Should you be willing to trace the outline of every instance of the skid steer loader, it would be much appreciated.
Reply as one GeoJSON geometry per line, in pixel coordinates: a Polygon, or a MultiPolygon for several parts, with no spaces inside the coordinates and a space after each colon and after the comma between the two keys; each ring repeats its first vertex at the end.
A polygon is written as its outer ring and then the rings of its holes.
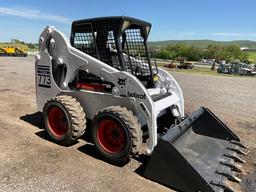
{"type": "Polygon", "coordinates": [[[118,164],[127,162],[132,156],[139,153],[148,155],[150,159],[147,163],[144,174],[145,177],[174,189],[182,191],[232,191],[227,180],[239,182],[240,178],[236,175],[243,171],[240,164],[245,162],[241,157],[247,153],[244,145],[239,142],[239,138],[219,119],[207,108],[201,107],[189,116],[185,117],[184,112],[184,102],[182,90],[173,77],[167,72],[160,68],[151,60],[147,45],[147,40],[151,27],[150,23],[129,17],[104,17],[73,21],[72,26],[70,41],[59,31],[53,27],[46,27],[41,34],[39,40],[39,53],[36,57],[36,89],[38,110],[43,112],[45,128],[53,141],[63,145],[69,145],[73,143],[84,133],[86,129],[90,129],[92,140],[99,153],[109,162],[118,164]]]}

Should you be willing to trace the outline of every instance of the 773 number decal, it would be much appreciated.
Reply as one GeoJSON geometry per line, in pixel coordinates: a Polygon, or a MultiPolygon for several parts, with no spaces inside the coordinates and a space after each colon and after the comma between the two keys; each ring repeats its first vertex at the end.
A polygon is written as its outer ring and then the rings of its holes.
{"type": "Polygon", "coordinates": [[[39,87],[51,88],[51,84],[50,71],[50,66],[38,65],[37,66],[37,82],[39,87]]]}

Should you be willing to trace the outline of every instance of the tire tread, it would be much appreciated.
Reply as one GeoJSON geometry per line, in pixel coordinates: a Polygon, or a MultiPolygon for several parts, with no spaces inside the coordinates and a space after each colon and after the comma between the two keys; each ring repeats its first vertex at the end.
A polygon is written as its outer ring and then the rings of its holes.
{"type": "Polygon", "coordinates": [[[44,108],[45,108],[48,103],[51,102],[57,102],[64,106],[68,112],[70,117],[71,122],[72,130],[71,136],[66,138],[65,140],[61,141],[61,144],[65,145],[69,145],[73,143],[85,132],[86,126],[86,120],[84,110],[82,106],[80,104],[74,97],[66,95],[60,95],[62,96],[57,96],[48,100],[44,108]]]}

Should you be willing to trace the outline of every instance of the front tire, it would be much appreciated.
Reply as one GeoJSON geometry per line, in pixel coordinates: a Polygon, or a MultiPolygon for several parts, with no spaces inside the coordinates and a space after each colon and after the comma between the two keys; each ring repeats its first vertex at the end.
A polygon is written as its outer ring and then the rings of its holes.
{"type": "Polygon", "coordinates": [[[140,124],[137,119],[132,112],[126,109],[119,106],[113,106],[104,109],[98,113],[92,122],[92,128],[91,132],[93,141],[97,149],[101,156],[103,156],[105,160],[111,163],[116,164],[122,164],[128,161],[130,157],[138,153],[139,148],[142,143],[142,132],[140,124]]]}
{"type": "Polygon", "coordinates": [[[78,101],[74,98],[70,96],[64,95],[62,96],[58,96],[53,98],[48,101],[44,107],[43,111],[45,128],[51,139],[55,142],[62,145],[70,145],[76,142],[79,137],[84,133],[86,126],[86,120],[84,111],[82,107],[78,101]]]}

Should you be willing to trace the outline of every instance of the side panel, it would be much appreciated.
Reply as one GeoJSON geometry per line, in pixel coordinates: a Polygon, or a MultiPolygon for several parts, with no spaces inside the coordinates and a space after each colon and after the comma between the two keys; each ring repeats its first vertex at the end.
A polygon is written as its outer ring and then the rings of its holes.
{"type": "Polygon", "coordinates": [[[45,103],[51,98],[56,96],[56,95],[60,93],[61,90],[59,88],[56,84],[53,78],[52,72],[52,68],[50,55],[46,52],[40,52],[36,61],[35,67],[36,93],[37,107],[38,111],[42,111],[45,103]]]}
{"type": "Polygon", "coordinates": [[[130,100],[126,97],[116,97],[111,94],[97,92],[91,91],[80,90],[76,91],[74,89],[71,93],[71,91],[63,91],[58,95],[69,95],[77,99],[85,110],[86,116],[89,119],[93,119],[94,116],[101,110],[105,108],[110,106],[117,105],[124,107],[125,107],[129,110],[133,111],[134,115],[136,112],[134,106],[130,100]]]}
{"type": "Polygon", "coordinates": [[[185,115],[184,110],[184,101],[183,94],[182,90],[179,85],[173,77],[166,71],[160,68],[158,70],[158,75],[159,75],[164,87],[169,91],[172,93],[175,93],[175,96],[176,94],[179,100],[178,99],[177,103],[176,103],[179,108],[182,117],[183,116],[185,115]]]}

